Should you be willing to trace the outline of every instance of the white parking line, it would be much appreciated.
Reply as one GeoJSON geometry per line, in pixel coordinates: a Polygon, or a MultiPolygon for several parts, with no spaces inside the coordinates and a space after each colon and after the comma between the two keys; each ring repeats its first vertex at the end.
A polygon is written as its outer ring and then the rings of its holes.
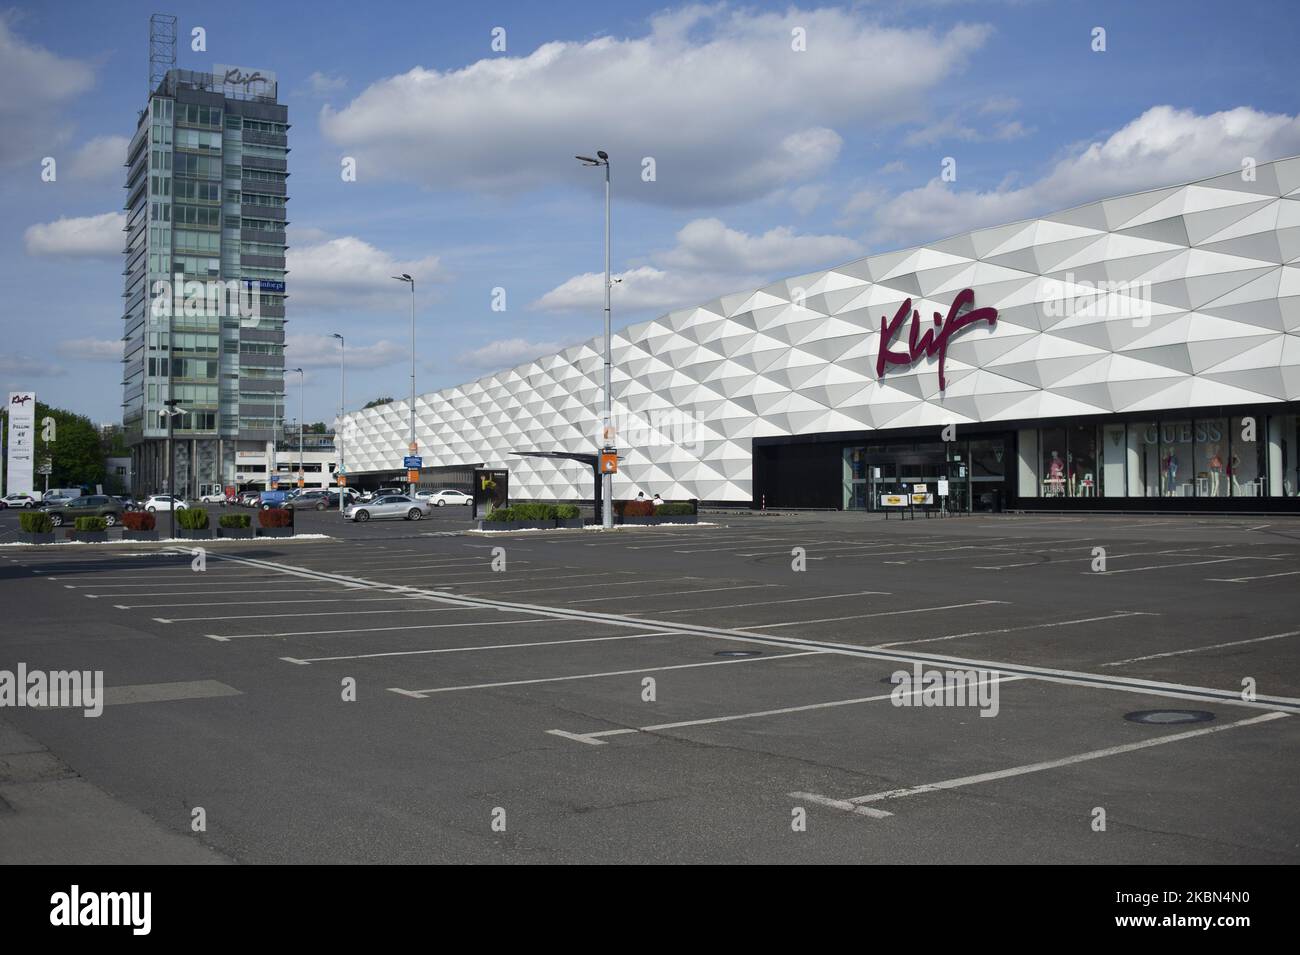
{"type": "Polygon", "coordinates": [[[1236,557],[1227,557],[1210,560],[1197,561],[1163,565],[1153,565],[1142,567],[1093,572],[1094,571],[1086,571],[1080,572],[1086,575],[1097,576],[1102,576],[1145,571],[1171,569],[1193,566],[1245,560],[1264,559],[1251,556],[1240,556],[1236,557]]]}
{"type": "Polygon", "coordinates": [[[823,654],[822,650],[811,650],[777,655],[703,662],[583,674],[469,685],[457,685],[416,690],[409,690],[393,687],[387,689],[393,692],[422,699],[436,693],[560,682],[693,668],[775,661],[796,657],[823,654]]]}
{"type": "MultiPolygon", "coordinates": [[[[133,599],[140,597],[198,595],[209,596],[222,591],[206,590],[191,591],[187,590],[138,593],[116,593],[84,594],[83,596],[91,598],[133,599]]],[[[318,593],[340,593],[338,585],[327,586],[312,588],[265,589],[251,590],[240,589],[239,594],[241,598],[245,595],[251,594],[318,593]]],[[[77,589],[70,585],[63,585],[70,589],[77,589]]],[[[245,601],[241,600],[238,602],[242,605],[245,601]]],[[[350,590],[362,589],[354,587],[350,590]]],[[[232,603],[228,599],[227,604],[232,603]]]]}
{"type": "MultiPolygon", "coordinates": [[[[205,634],[207,638],[220,642],[225,642],[230,640],[273,637],[311,636],[415,630],[446,629],[485,626],[503,626],[523,624],[531,624],[535,626],[540,622],[532,619],[477,621],[452,624],[427,624],[364,628],[348,628],[329,630],[297,631],[222,635],[216,634],[205,634]]],[[[445,608],[450,610],[479,608],[445,608]]]]}
{"type": "Polygon", "coordinates": [[[1254,638],[1159,653],[1142,656],[1101,664],[1105,667],[1119,666],[1131,663],[1163,658],[1192,653],[1238,646],[1281,639],[1300,635],[1300,631],[1292,631],[1254,638]]]}
{"type": "Polygon", "coordinates": [[[504,644],[483,645],[403,651],[394,651],[309,658],[280,657],[287,662],[304,665],[323,662],[405,656],[458,653],[490,650],[513,649],[574,644],[631,640],[669,635],[660,630],[649,633],[635,634],[620,634],[605,636],[504,644]]]}
{"type": "MultiPolygon", "coordinates": [[[[739,714],[734,714],[636,727],[627,727],[587,733],[578,733],[552,729],[548,733],[583,742],[601,745],[605,737],[639,733],[646,733],[697,726],[825,709],[889,700],[893,698],[893,693],[889,692],[872,696],[785,707],[739,714]]],[[[999,675],[990,680],[986,679],[969,684],[972,688],[989,683],[1011,682],[1028,679],[1020,676],[1004,677],[999,675]]],[[[925,692],[924,688],[919,688],[905,694],[914,696],[925,692]]]]}
{"type": "Polygon", "coordinates": [[[891,592],[869,591],[860,591],[840,594],[836,594],[753,602],[738,604],[683,608],[672,610],[657,610],[633,611],[629,613],[659,613],[665,615],[681,613],[693,613],[723,609],[747,608],[751,607],[852,597],[872,595],[891,595],[891,592]]]}
{"type": "MultiPolygon", "coordinates": [[[[775,585],[765,584],[756,585],[741,585],[724,587],[674,591],[670,593],[654,593],[642,591],[636,595],[648,598],[673,596],[680,597],[696,594],[752,589],[769,589],[775,585]]],[[[571,600],[565,605],[572,605],[605,601],[612,599],[620,599],[617,595],[613,597],[607,595],[602,597],[571,600]]],[[[642,580],[639,585],[643,587],[649,584],[658,583],[670,584],[673,579],[659,581],[653,580],[642,580]]],[[[694,580],[700,578],[678,578],[682,580],[694,580]]],[[[527,591],[515,591],[518,593],[527,591]]]]}
{"type": "MultiPolygon", "coordinates": [[[[177,607],[231,606],[233,603],[241,607],[259,605],[320,604],[331,602],[348,602],[355,603],[384,601],[411,600],[411,596],[377,597],[361,597],[353,595],[318,599],[262,600],[242,600],[242,592],[238,599],[228,599],[221,601],[201,602],[158,603],[138,605],[130,605],[114,604],[118,609],[149,609],[177,607]]],[[[122,595],[116,595],[117,599],[122,599],[122,595]]],[[[299,616],[296,612],[288,616],[299,616]]],[[[145,595],[131,595],[132,597],[145,595]]]]}
{"type": "Polygon", "coordinates": [[[1000,634],[1044,628],[1052,628],[1118,619],[1138,615],[1156,615],[1148,612],[1118,612],[1109,615],[1046,623],[968,632],[936,637],[897,641],[887,643],[873,644],[874,649],[910,644],[918,644],[945,641],[969,637],[1000,634]]]}
{"type": "Polygon", "coordinates": [[[1291,571],[1264,575],[1250,576],[1234,578],[1207,578],[1206,581],[1217,582],[1229,582],[1238,583],[1282,577],[1300,575],[1300,571],[1291,571]]]}
{"type": "Polygon", "coordinates": [[[753,626],[755,630],[764,630],[810,624],[898,615],[902,615],[958,609],[987,605],[1008,603],[1008,601],[994,600],[980,600],[972,602],[932,607],[877,612],[836,617],[763,624],[753,626]]]}
{"type": "MultiPolygon", "coordinates": [[[[1084,762],[1100,759],[1238,728],[1285,718],[1289,714],[1272,712],[1222,725],[1192,730],[1151,739],[1077,754],[1061,758],[1033,763],[1002,770],[966,776],[908,788],[880,792],[836,801],[858,807],[867,803],[903,798],[926,793],[952,789],[1069,766],[1084,762]]],[[[789,793],[790,797],[828,805],[833,802],[827,797],[806,793],[789,793]]]]}

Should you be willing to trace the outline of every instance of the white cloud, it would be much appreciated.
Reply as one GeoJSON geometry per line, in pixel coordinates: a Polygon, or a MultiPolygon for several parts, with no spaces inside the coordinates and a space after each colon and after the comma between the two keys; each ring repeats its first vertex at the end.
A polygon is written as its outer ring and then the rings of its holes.
{"type": "Polygon", "coordinates": [[[525,55],[488,57],[456,71],[417,67],[369,86],[342,109],[322,108],[323,133],[375,174],[415,180],[433,188],[468,188],[505,193],[560,181],[596,185],[597,177],[573,161],[572,154],[604,147],[613,158],[615,179],[624,196],[668,204],[721,204],[764,195],[822,172],[837,157],[842,139],[834,127],[881,129],[910,122],[931,90],[952,76],[990,34],[985,26],[959,25],[945,32],[883,26],[860,10],[821,9],[758,14],[721,5],[693,6],[652,19],[647,35],[548,43],[525,55]],[[643,156],[656,159],[657,181],[645,184],[639,178],[643,156]],[[807,30],[808,52],[791,51],[791,29],[807,30]]]}
{"type": "Polygon", "coordinates": [[[347,86],[347,78],[315,71],[308,78],[308,88],[313,95],[324,96],[340,91],[347,86]]]}
{"type": "Polygon", "coordinates": [[[908,134],[905,139],[905,144],[911,147],[931,145],[945,141],[977,142],[1006,141],[1022,138],[1030,133],[1019,120],[999,121],[989,130],[982,130],[962,123],[954,113],[941,120],[908,134]]]}
{"type": "Polygon", "coordinates": [[[492,342],[486,345],[459,355],[456,360],[457,364],[473,370],[489,371],[516,366],[537,357],[554,353],[563,349],[566,345],[555,342],[530,342],[521,338],[512,338],[492,342]]]}
{"type": "Polygon", "coordinates": [[[322,309],[338,309],[365,306],[378,308],[403,307],[409,291],[398,286],[391,277],[406,273],[416,277],[418,297],[427,293],[430,284],[444,282],[447,277],[437,255],[419,259],[402,260],[356,237],[347,236],[307,245],[288,248],[286,259],[294,306],[307,305],[322,309]]]}
{"type": "Polygon", "coordinates": [[[111,135],[91,138],[74,154],[68,167],[73,179],[81,181],[92,181],[117,180],[125,178],[124,164],[130,141],[126,136],[111,135]]]}
{"type": "Polygon", "coordinates": [[[5,376],[9,383],[3,387],[3,391],[24,390],[32,378],[60,377],[66,374],[66,369],[40,359],[30,354],[9,352],[0,354],[0,375],[5,376]]]}
{"type": "Polygon", "coordinates": [[[872,237],[877,243],[898,245],[933,240],[983,227],[1035,216],[1100,199],[1193,180],[1238,170],[1246,156],[1262,161],[1300,153],[1300,116],[1265,113],[1246,107],[1205,115],[1164,105],[1151,108],[1106,139],[1075,145],[1044,177],[1016,189],[1005,185],[988,191],[962,190],[936,179],[871,207],[875,223],[872,237]]]}
{"type": "Polygon", "coordinates": [[[70,127],[60,115],[61,107],[93,85],[94,73],[88,65],[76,60],[59,56],[25,41],[14,33],[7,18],[0,15],[0,117],[0,166],[12,165],[35,157],[58,156],[57,150],[69,138],[70,127]]]}
{"type": "MultiPolygon", "coordinates": [[[[296,334],[289,330],[286,335],[285,367],[338,367],[340,363],[340,347],[338,340],[329,335],[315,334],[296,334]]],[[[409,361],[410,355],[409,348],[384,339],[368,345],[360,345],[353,342],[350,336],[344,335],[348,340],[346,346],[346,365],[348,369],[373,369],[403,361],[409,361]]]]}
{"type": "MultiPolygon", "coordinates": [[[[819,267],[852,259],[862,253],[861,245],[847,237],[831,235],[801,235],[786,227],[776,227],[758,236],[729,228],[717,218],[694,219],[677,232],[674,248],[650,255],[653,264],[639,266],[613,276],[621,281],[611,289],[612,306],[626,310],[666,309],[703,302],[725,294],[765,284],[769,276],[795,274],[804,266],[819,267]]],[[[599,308],[603,303],[603,272],[578,274],[540,297],[531,307],[556,311],[568,311],[599,308]]]]}
{"type": "Polygon", "coordinates": [[[56,354],[69,359],[103,362],[119,362],[123,356],[123,343],[119,340],[104,340],[92,338],[81,338],[58,342],[55,347],[56,354]]]}
{"type": "Polygon", "coordinates": [[[61,218],[53,222],[35,224],[25,229],[24,240],[27,254],[37,256],[88,257],[109,257],[120,255],[125,240],[123,230],[126,221],[124,213],[110,212],[94,216],[61,218]]]}

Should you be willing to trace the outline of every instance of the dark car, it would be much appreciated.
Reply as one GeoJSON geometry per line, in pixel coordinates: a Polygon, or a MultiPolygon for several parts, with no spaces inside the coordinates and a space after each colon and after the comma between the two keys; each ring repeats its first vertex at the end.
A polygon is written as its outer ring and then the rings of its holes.
{"type": "Polygon", "coordinates": [[[286,502],[285,506],[291,509],[312,509],[320,511],[339,508],[338,492],[318,489],[304,491],[290,500],[286,502]]]}
{"type": "Polygon", "coordinates": [[[108,526],[116,526],[120,521],[123,508],[121,503],[108,495],[89,495],[72,499],[63,503],[52,504],[45,509],[56,527],[73,523],[78,517],[102,517],[108,526]]]}

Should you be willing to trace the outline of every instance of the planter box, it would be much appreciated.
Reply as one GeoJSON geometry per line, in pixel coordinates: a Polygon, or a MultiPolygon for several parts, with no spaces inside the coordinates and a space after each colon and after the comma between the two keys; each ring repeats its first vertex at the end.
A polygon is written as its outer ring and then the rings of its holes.
{"type": "Polygon", "coordinates": [[[33,544],[49,544],[55,542],[55,534],[53,531],[44,533],[24,532],[20,531],[19,535],[22,542],[33,544]]]}
{"type": "Polygon", "coordinates": [[[84,542],[106,542],[108,539],[107,531],[79,531],[74,529],[68,535],[69,539],[84,542]]]}
{"type": "Polygon", "coordinates": [[[255,530],[252,526],[244,528],[236,528],[218,527],[218,536],[222,538],[251,539],[255,537],[255,530]]]}
{"type": "Polygon", "coordinates": [[[668,515],[664,516],[640,517],[630,517],[616,518],[616,523],[620,524],[640,526],[649,526],[665,524],[694,524],[698,522],[698,515],[668,515]]]}
{"type": "Polygon", "coordinates": [[[122,539],[126,541],[157,541],[159,538],[157,530],[139,530],[123,529],[122,539]]]}
{"type": "Polygon", "coordinates": [[[558,528],[567,528],[580,529],[584,526],[585,522],[582,517],[567,519],[555,519],[555,526],[558,528]]]}
{"type": "Polygon", "coordinates": [[[262,528],[260,527],[256,529],[256,537],[285,538],[294,536],[294,527],[270,528],[262,528]]]}
{"type": "Polygon", "coordinates": [[[176,537],[182,539],[205,540],[213,538],[213,528],[197,529],[189,529],[177,527],[176,532],[176,537]]]}

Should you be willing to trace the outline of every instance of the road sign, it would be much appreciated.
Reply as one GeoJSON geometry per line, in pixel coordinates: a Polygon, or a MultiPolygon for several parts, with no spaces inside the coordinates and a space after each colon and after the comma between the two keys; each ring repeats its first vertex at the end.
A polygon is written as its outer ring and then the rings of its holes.
{"type": "Polygon", "coordinates": [[[600,472],[603,474],[613,474],[618,472],[618,456],[616,451],[601,451],[599,459],[600,472]]]}
{"type": "Polygon", "coordinates": [[[413,484],[419,482],[419,471],[415,469],[409,469],[407,472],[407,482],[413,484]]]}
{"type": "Polygon", "coordinates": [[[419,456],[405,456],[403,466],[409,470],[419,470],[422,466],[422,458],[419,456]]]}

